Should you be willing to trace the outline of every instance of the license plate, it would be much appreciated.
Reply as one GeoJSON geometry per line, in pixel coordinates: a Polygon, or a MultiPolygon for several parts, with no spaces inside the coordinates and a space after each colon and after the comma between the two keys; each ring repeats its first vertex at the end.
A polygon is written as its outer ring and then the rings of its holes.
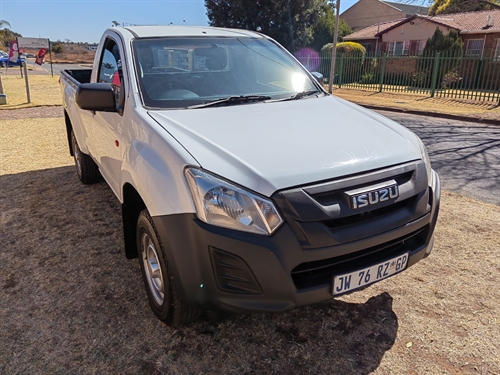
{"type": "Polygon", "coordinates": [[[342,275],[334,276],[332,292],[333,295],[339,295],[365,286],[379,281],[402,271],[406,268],[409,256],[409,253],[404,254],[373,266],[342,275]]]}

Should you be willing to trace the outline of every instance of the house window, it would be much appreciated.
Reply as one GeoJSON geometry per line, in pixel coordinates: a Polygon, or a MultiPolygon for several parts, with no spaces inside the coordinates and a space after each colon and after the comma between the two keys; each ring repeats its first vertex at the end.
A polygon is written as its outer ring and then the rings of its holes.
{"type": "Polygon", "coordinates": [[[500,61],[500,39],[498,39],[496,45],[496,47],[494,57],[495,61],[500,61]]]}
{"type": "Polygon", "coordinates": [[[408,55],[410,50],[410,41],[400,41],[398,42],[389,42],[388,45],[388,55],[400,56],[403,55],[408,55]]]}
{"type": "Polygon", "coordinates": [[[471,39],[467,41],[467,45],[465,55],[468,56],[481,56],[482,53],[484,40],[482,39],[471,39]]]}
{"type": "Polygon", "coordinates": [[[424,49],[426,45],[427,40],[419,40],[418,43],[418,54],[420,55],[422,54],[424,49]]]}
{"type": "Polygon", "coordinates": [[[370,54],[371,53],[371,49],[372,45],[371,43],[361,43],[361,44],[365,49],[367,54],[370,54]]]}

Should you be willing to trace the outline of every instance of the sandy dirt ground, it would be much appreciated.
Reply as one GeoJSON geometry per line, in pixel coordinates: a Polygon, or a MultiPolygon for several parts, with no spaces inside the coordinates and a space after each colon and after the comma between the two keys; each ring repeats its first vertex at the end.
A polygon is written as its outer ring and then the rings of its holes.
{"type": "Polygon", "coordinates": [[[434,251],[431,256],[404,272],[364,290],[338,299],[281,314],[236,315],[219,322],[204,317],[187,327],[173,330],[157,320],[149,308],[137,260],[127,260],[124,256],[119,202],[104,182],[86,186],[79,183],[68,149],[63,117],[53,117],[44,109],[37,113],[19,112],[16,119],[0,118],[0,374],[9,374],[315,374],[500,374],[500,207],[479,202],[451,193],[444,192],[434,251]]]}

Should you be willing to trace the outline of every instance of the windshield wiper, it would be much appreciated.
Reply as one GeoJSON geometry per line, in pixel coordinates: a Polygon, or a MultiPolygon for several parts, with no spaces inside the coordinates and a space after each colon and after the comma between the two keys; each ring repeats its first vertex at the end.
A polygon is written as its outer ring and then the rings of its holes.
{"type": "Polygon", "coordinates": [[[299,92],[290,97],[285,98],[276,100],[277,101],[285,101],[301,99],[308,96],[315,94],[319,94],[320,92],[317,90],[307,90],[309,91],[305,91],[299,92]]]}
{"type": "Polygon", "coordinates": [[[216,99],[201,104],[185,107],[191,109],[211,107],[211,106],[226,105],[238,104],[247,102],[252,101],[261,101],[270,100],[271,98],[270,96],[258,95],[243,95],[239,96],[234,96],[216,99]]]}

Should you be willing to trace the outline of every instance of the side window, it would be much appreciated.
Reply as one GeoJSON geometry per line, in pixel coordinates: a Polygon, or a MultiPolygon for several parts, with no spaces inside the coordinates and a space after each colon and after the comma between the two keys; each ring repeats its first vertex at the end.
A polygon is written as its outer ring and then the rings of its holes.
{"type": "Polygon", "coordinates": [[[101,59],[100,67],[99,71],[98,82],[109,83],[111,86],[115,95],[115,103],[117,108],[120,108],[120,95],[122,92],[123,82],[123,78],[121,58],[118,45],[111,39],[107,39],[105,42],[101,59]]]}

